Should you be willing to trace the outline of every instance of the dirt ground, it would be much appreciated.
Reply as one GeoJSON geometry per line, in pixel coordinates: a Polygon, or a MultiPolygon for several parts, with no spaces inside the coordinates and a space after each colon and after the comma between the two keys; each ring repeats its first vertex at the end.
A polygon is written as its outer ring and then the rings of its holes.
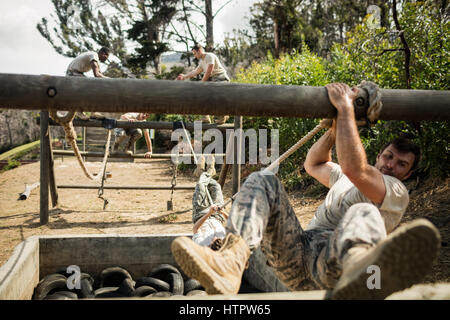
{"type": "MultiPolygon", "coordinates": [[[[11,254],[15,246],[28,237],[35,235],[88,234],[161,234],[188,233],[192,232],[191,212],[193,190],[178,190],[174,192],[174,211],[167,211],[167,202],[170,198],[170,190],[105,190],[104,196],[110,203],[103,211],[103,201],[98,198],[97,190],[58,189],[59,203],[57,207],[50,209],[48,225],[40,225],[39,214],[39,189],[35,189],[27,200],[19,201],[18,197],[25,189],[25,185],[39,181],[39,162],[18,167],[0,174],[0,265],[4,264],[11,254]]],[[[431,274],[425,278],[424,283],[450,282],[450,235],[449,224],[450,220],[449,179],[445,180],[412,181],[407,184],[408,189],[418,187],[411,192],[411,202],[402,223],[421,217],[429,219],[441,232],[442,246],[439,258],[431,274]]],[[[170,185],[172,170],[169,160],[138,160],[133,163],[127,162],[109,162],[107,170],[112,173],[112,177],[107,180],[107,184],[116,185],[170,185]]],[[[98,185],[85,177],[74,158],[65,157],[63,160],[55,159],[56,184],[87,184],[98,185]]],[[[306,227],[322,199],[304,197],[300,191],[290,192],[291,202],[302,226],[306,227]]],[[[194,185],[196,180],[189,171],[178,176],[178,185],[194,185]]],[[[93,172],[99,172],[101,162],[87,162],[88,168],[93,172]]],[[[230,177],[223,190],[227,200],[231,192],[230,177]]]]}

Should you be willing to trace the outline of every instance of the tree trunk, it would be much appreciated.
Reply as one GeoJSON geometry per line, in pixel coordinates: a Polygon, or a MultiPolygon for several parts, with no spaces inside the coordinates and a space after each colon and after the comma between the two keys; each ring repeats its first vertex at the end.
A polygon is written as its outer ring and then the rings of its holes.
{"type": "MultiPolygon", "coordinates": [[[[411,52],[408,44],[404,35],[404,32],[401,32],[399,36],[400,37],[405,55],[405,59],[404,63],[405,69],[405,76],[406,88],[409,89],[411,88],[410,64],[411,52]]],[[[397,14],[396,1],[397,0],[393,0],[393,17],[397,31],[403,31],[400,26],[397,14]]]]}
{"type": "Polygon", "coordinates": [[[278,22],[274,19],[273,27],[274,29],[274,51],[275,57],[278,58],[280,54],[280,31],[278,22]]]}
{"type": "Polygon", "coordinates": [[[212,51],[214,47],[214,43],[213,24],[213,20],[214,20],[212,8],[212,0],[205,0],[205,7],[206,27],[206,51],[212,51]]]}

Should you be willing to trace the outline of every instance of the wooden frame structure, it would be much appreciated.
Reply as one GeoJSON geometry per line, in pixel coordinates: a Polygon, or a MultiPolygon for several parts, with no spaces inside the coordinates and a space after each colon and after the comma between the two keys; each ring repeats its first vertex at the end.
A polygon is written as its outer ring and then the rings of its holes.
{"type": "MultiPolygon", "coordinates": [[[[53,155],[74,156],[74,152],[69,150],[52,150],[49,126],[58,126],[60,125],[50,118],[48,111],[41,111],[40,116],[37,122],[40,126],[41,130],[41,138],[40,163],[40,224],[48,224],[48,215],[49,209],[48,205],[49,195],[49,189],[53,208],[58,204],[58,188],[63,189],[99,189],[101,186],[89,185],[57,185],[55,180],[53,155]]],[[[186,185],[169,186],[151,185],[103,185],[101,189],[119,190],[194,190],[196,186],[186,185]]],[[[116,121],[116,127],[123,128],[173,129],[173,122],[161,122],[139,121],[134,122],[124,121],[116,121]]],[[[74,126],[87,127],[102,127],[102,120],[85,120],[73,119],[74,126]]],[[[240,165],[233,165],[233,194],[239,191],[239,184],[240,174],[240,165]]],[[[215,124],[202,124],[202,131],[213,128],[224,130],[237,127],[236,125],[230,124],[217,125],[215,124]]],[[[133,158],[144,159],[144,154],[112,153],[107,157],[114,158],[133,158]]],[[[80,155],[84,157],[104,157],[104,152],[92,152],[80,151],[80,155]]],[[[152,154],[152,159],[170,159],[177,155],[169,154],[152,154]]],[[[192,123],[185,123],[186,130],[194,130],[196,126],[192,123]]],[[[224,157],[224,165],[228,170],[229,164],[225,164],[226,154],[211,154],[216,157],[224,157]]],[[[179,158],[193,157],[193,154],[179,154],[179,158]]],[[[242,122],[241,117],[236,117],[241,124],[242,122]]],[[[203,154],[206,158],[210,154],[203,154]]],[[[235,155],[235,160],[239,158],[235,155]]],[[[238,149],[240,151],[240,145],[238,149]]]]}
{"type": "MultiPolygon", "coordinates": [[[[242,127],[241,116],[319,118],[333,118],[337,112],[330,102],[325,87],[244,84],[234,83],[203,83],[188,81],[149,80],[131,79],[107,79],[42,75],[0,74],[0,104],[3,108],[35,110],[41,110],[41,189],[41,223],[45,224],[48,220],[48,194],[49,180],[52,196],[52,203],[57,203],[57,193],[52,191],[54,176],[49,164],[53,162],[48,129],[49,120],[47,110],[87,111],[110,112],[147,112],[165,114],[190,114],[235,115],[235,128],[242,127]],[[81,100],[79,92],[84,93],[81,100]]],[[[379,116],[379,120],[425,120],[446,121],[450,120],[450,90],[422,90],[380,89],[383,106],[379,116]]],[[[355,115],[359,119],[364,117],[368,103],[367,94],[363,94],[355,108],[355,115]]],[[[233,192],[239,189],[238,178],[233,185],[233,192]]],[[[222,170],[220,177],[226,176],[226,170],[222,170]]],[[[234,173],[238,175],[239,169],[235,168],[234,173]]],[[[227,153],[230,145],[228,141],[227,153]]]]}

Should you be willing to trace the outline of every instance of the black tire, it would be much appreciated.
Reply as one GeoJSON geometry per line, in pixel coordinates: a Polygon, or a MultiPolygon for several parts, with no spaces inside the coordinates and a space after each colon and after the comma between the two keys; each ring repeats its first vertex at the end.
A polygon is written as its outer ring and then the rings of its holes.
{"type": "Polygon", "coordinates": [[[170,273],[168,276],[168,282],[170,286],[170,293],[171,291],[173,295],[183,295],[184,291],[184,282],[182,277],[181,274],[177,273],[170,273]]]}
{"type": "Polygon", "coordinates": [[[57,291],[63,291],[67,290],[67,278],[63,275],[56,273],[49,275],[45,277],[39,282],[34,291],[33,299],[40,300],[44,299],[47,295],[52,294],[57,291]]]}
{"type": "Polygon", "coordinates": [[[52,294],[47,295],[43,300],[71,300],[78,299],[78,297],[76,293],[69,291],[59,291],[52,294]]]}
{"type": "Polygon", "coordinates": [[[138,288],[144,285],[146,285],[155,288],[158,292],[161,291],[170,291],[170,285],[166,282],[162,280],[151,277],[145,277],[138,279],[136,282],[135,288],[138,288]]]}
{"type": "Polygon", "coordinates": [[[100,294],[99,294],[94,298],[123,298],[124,296],[123,294],[116,292],[105,292],[100,294]]]}
{"type": "Polygon", "coordinates": [[[117,293],[118,287],[103,287],[94,291],[94,297],[97,298],[103,297],[107,297],[109,293],[112,293],[117,294],[121,296],[122,295],[117,293]]]}
{"type": "Polygon", "coordinates": [[[167,278],[170,273],[176,273],[181,275],[180,271],[175,267],[173,265],[167,264],[161,264],[152,270],[147,276],[147,277],[151,277],[159,279],[167,282],[169,278],[167,278]]]}
{"type": "Polygon", "coordinates": [[[187,293],[186,296],[200,296],[209,295],[205,292],[207,291],[202,290],[194,289],[196,290],[192,290],[187,293]]]}
{"type": "Polygon", "coordinates": [[[204,289],[198,280],[194,279],[189,279],[184,282],[184,293],[185,295],[189,292],[193,290],[204,290],[204,289]]]}
{"type": "Polygon", "coordinates": [[[94,284],[94,280],[90,274],[86,273],[84,273],[82,272],[80,276],[81,280],[85,279],[89,281],[91,284],[92,285],[94,284]]]}
{"type": "Polygon", "coordinates": [[[158,291],[154,288],[146,285],[142,285],[144,286],[141,286],[134,291],[134,296],[137,297],[145,297],[149,295],[157,292],[158,291]]]}
{"type": "Polygon", "coordinates": [[[134,295],[135,287],[135,282],[132,280],[128,278],[127,278],[123,280],[117,291],[117,292],[122,294],[127,297],[130,297],[134,295]]]}
{"type": "Polygon", "coordinates": [[[89,278],[85,278],[82,277],[81,281],[80,279],[80,289],[78,290],[76,290],[76,292],[79,298],[94,298],[95,295],[94,292],[93,288],[92,283],[89,278]]]}
{"type": "Polygon", "coordinates": [[[128,271],[123,268],[119,267],[111,267],[103,270],[100,274],[98,278],[98,283],[97,288],[108,287],[119,287],[124,279],[128,278],[132,280],[132,277],[128,271]]]}

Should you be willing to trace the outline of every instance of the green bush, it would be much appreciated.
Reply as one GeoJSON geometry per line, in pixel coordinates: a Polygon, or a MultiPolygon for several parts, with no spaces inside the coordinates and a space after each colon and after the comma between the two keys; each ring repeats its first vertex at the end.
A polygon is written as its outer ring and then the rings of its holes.
{"type": "Polygon", "coordinates": [[[2,171],[7,171],[15,168],[19,166],[20,166],[20,162],[18,160],[12,159],[8,159],[8,164],[4,167],[3,167],[2,171]]]}
{"type": "MultiPolygon", "coordinates": [[[[301,52],[293,52],[289,55],[283,55],[278,59],[274,59],[269,51],[267,58],[263,61],[259,63],[254,62],[248,69],[241,69],[236,76],[235,82],[247,83],[312,86],[323,86],[329,82],[323,59],[306,49],[301,52]]],[[[244,129],[254,128],[256,130],[260,128],[275,129],[279,129],[279,151],[280,155],[288,149],[317,125],[318,120],[312,119],[285,118],[277,117],[273,118],[251,117],[246,117],[244,121],[244,129]]],[[[303,161],[306,155],[307,151],[316,140],[316,136],[287,159],[280,166],[280,176],[288,187],[310,182],[309,178],[301,174],[303,161]]]]}
{"type": "MultiPolygon", "coordinates": [[[[248,83],[317,86],[322,86],[331,82],[344,82],[351,86],[359,84],[363,80],[375,81],[381,88],[407,89],[405,73],[404,51],[394,49],[403,48],[399,37],[383,28],[375,30],[367,28],[365,21],[347,33],[345,43],[336,43],[331,49],[329,58],[325,60],[313,54],[307,49],[300,53],[296,52],[274,59],[269,52],[264,62],[254,62],[249,68],[239,70],[235,82],[248,83]]],[[[405,3],[399,21],[411,51],[410,72],[410,89],[421,89],[448,90],[450,86],[449,73],[450,45],[448,39],[450,23],[440,16],[432,1],[418,1],[414,3],[405,3]]],[[[419,166],[422,171],[437,176],[448,177],[450,172],[449,163],[449,122],[425,121],[420,122],[394,121],[378,121],[376,125],[370,129],[361,129],[360,134],[370,162],[374,163],[380,148],[388,141],[400,135],[410,138],[421,147],[422,157],[419,166]]],[[[246,128],[278,128],[280,132],[280,155],[318,124],[317,120],[284,118],[263,118],[252,117],[245,118],[246,128]]],[[[301,168],[307,152],[313,142],[317,140],[319,134],[283,163],[280,167],[280,177],[290,186],[307,183],[301,168]]]]}
{"type": "MultiPolygon", "coordinates": [[[[386,29],[371,30],[363,23],[347,34],[347,41],[342,44],[334,44],[331,53],[331,59],[325,63],[331,82],[344,82],[350,85],[356,85],[363,80],[371,80],[377,83],[381,88],[408,89],[405,73],[405,60],[403,51],[382,51],[403,48],[399,38],[390,39],[386,29]]],[[[431,1],[418,1],[414,3],[405,3],[399,21],[411,52],[410,69],[410,89],[440,90],[450,90],[449,67],[450,45],[448,39],[449,31],[449,22],[440,17],[439,13],[431,1]]],[[[420,168],[425,172],[444,177],[449,176],[449,122],[423,121],[419,123],[400,121],[378,121],[371,134],[362,137],[369,159],[373,164],[380,147],[393,138],[401,135],[410,138],[421,147],[422,157],[420,168]]]]}

